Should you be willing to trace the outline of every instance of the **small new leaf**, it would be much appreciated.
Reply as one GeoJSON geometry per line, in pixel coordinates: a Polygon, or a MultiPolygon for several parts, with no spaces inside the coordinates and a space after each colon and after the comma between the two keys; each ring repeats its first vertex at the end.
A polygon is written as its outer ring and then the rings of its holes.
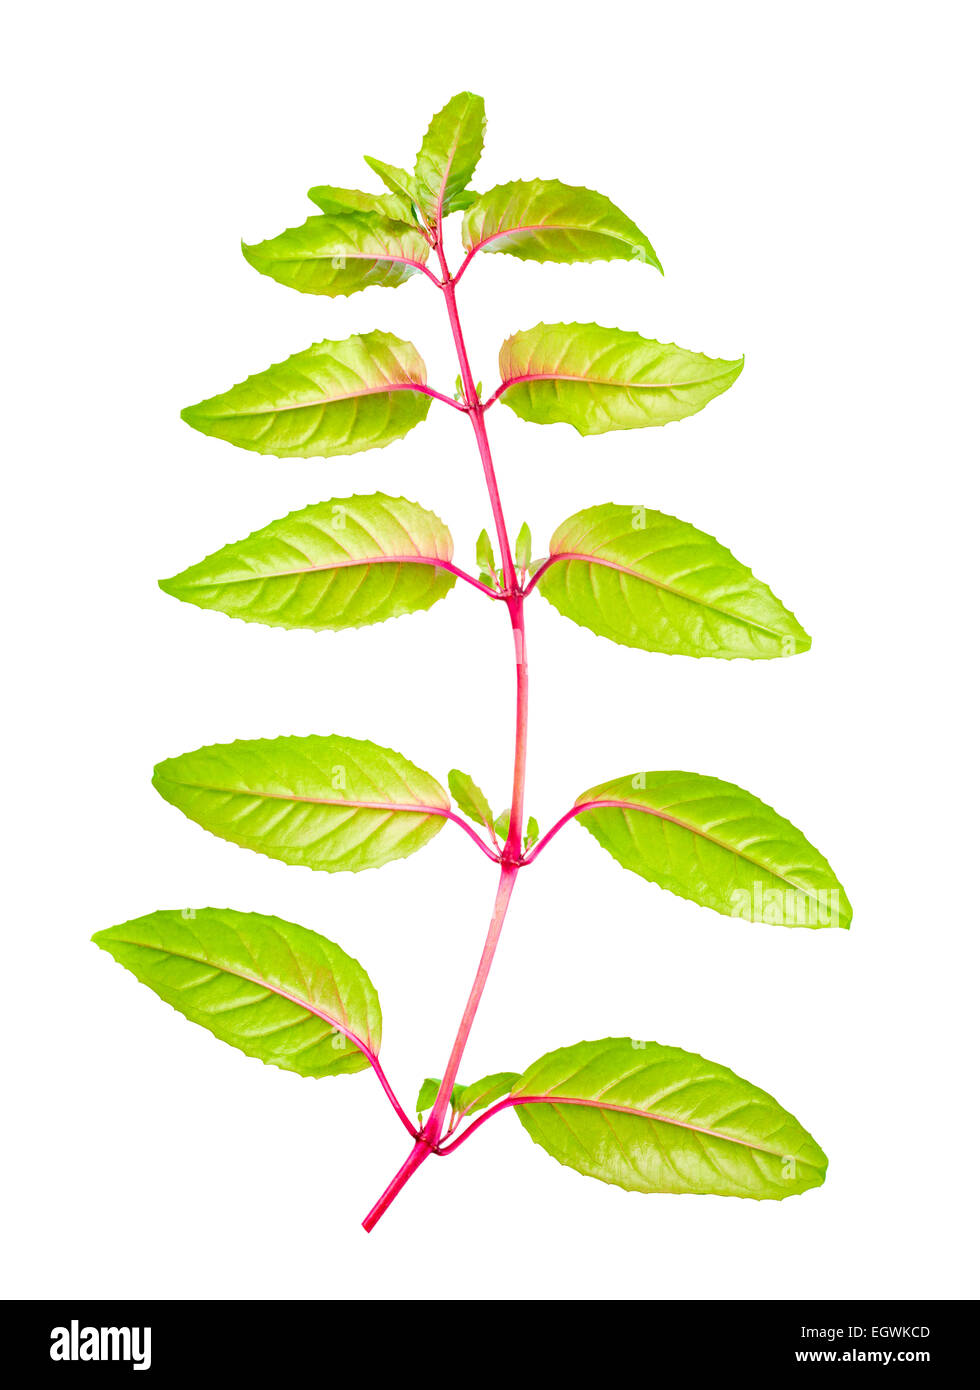
{"type": "Polygon", "coordinates": [[[491,573],[495,573],[495,560],[493,548],[487,530],[483,529],[477,539],[476,546],[476,563],[481,570],[491,573]]]}
{"type": "Polygon", "coordinates": [[[427,381],[424,361],[412,344],[385,332],[375,331],[339,341],[324,340],[218,395],[182,410],[181,418],[198,431],[252,451],[283,457],[321,457],[345,455],[385,446],[405,435],[426,417],[432,399],[416,389],[427,381]]]}
{"type": "Polygon", "coordinates": [[[505,842],[509,834],[510,820],[510,810],[505,810],[498,815],[494,821],[493,826],[494,831],[501,843],[505,842]]]}
{"type": "Polygon", "coordinates": [[[532,180],[502,184],[477,197],[464,216],[462,227],[463,247],[468,251],[503,252],[524,260],[564,262],[631,260],[663,270],[653,247],[641,230],[605,196],[586,188],[568,186],[556,180],[532,180]]]}
{"type": "Polygon", "coordinates": [[[590,324],[542,324],[506,339],[498,355],[503,392],[500,397],[520,418],[537,424],[570,423],[582,436],[665,424],[694,414],[731,386],[742,370],[743,360],[714,359],[629,332],[590,324]]]}
{"type": "Polygon", "coordinates": [[[532,547],[532,536],[528,524],[523,522],[518,532],[515,545],[515,563],[518,571],[527,571],[531,561],[532,547]]]}
{"type": "Polygon", "coordinates": [[[423,270],[430,248],[420,231],[375,213],[349,213],[309,218],[302,226],[289,229],[274,238],[241,249],[245,258],[256,270],[284,285],[306,293],[335,297],[349,295],[371,286],[398,287],[423,270]]]}
{"type": "Polygon", "coordinates": [[[448,775],[449,790],[463,813],[475,823],[489,829],[493,826],[492,810],[486,796],[471,776],[457,769],[452,769],[448,775]]]}
{"type": "Polygon", "coordinates": [[[527,819],[526,830],[524,838],[524,848],[526,852],[529,849],[538,841],[540,833],[538,821],[532,816],[527,819]]]}
{"type": "Polygon", "coordinates": [[[179,1012],[250,1056],[310,1078],[365,1070],[381,1048],[381,1011],[373,984],[359,963],[319,934],[275,917],[224,909],[205,908],[179,911],[161,910],[94,934],[93,941],[179,1012]]]}
{"type": "Polygon", "coordinates": [[[610,1038],[561,1048],[538,1059],[518,1080],[510,1094],[528,1099],[514,1107],[527,1133],[555,1159],[583,1174],[634,1192],[714,1195],[779,1200],[823,1184],[828,1159],[811,1135],[772,1096],[722,1066],[680,1049],[627,1038],[610,1038]]]}
{"type": "Polygon", "coordinates": [[[508,1095],[514,1083],[520,1079],[518,1073],[502,1072],[489,1075],[476,1082],[461,1088],[454,1088],[453,1108],[457,1113],[471,1115],[488,1107],[508,1095]],[[456,1089],[461,1092],[456,1097],[456,1089]]]}
{"type": "Polygon", "coordinates": [[[562,523],[551,538],[551,562],[537,584],[541,594],[563,615],[603,637],[645,651],[718,658],[777,658],[809,650],[810,637],[769,588],[715,539],[686,522],[658,511],[609,503],[581,511],[562,523]]]}
{"type": "Polygon", "coordinates": [[[849,927],[853,915],[846,893],[826,859],[793,824],[745,789],[716,778],[688,772],[641,772],[592,787],[577,798],[575,806],[588,807],[577,819],[622,866],[676,894],[715,911],[744,920],[791,927],[849,927]]]}
{"type": "Polygon", "coordinates": [[[442,216],[470,205],[465,190],[481,156],[486,122],[483,98],[468,92],[461,92],[455,96],[432,118],[416,160],[414,183],[417,195],[416,201],[425,220],[434,226],[442,216]]]}
{"type": "Polygon", "coordinates": [[[218,551],[160,585],[164,592],[202,608],[215,609],[240,619],[285,628],[337,629],[363,626],[431,607],[452,588],[457,577],[439,562],[450,563],[453,552],[451,535],[441,519],[413,502],[379,493],[320,502],[291,514],[218,551]]]}
{"type": "Polygon", "coordinates": [[[334,735],[248,740],[209,746],[163,761],[154,770],[153,785],[163,798],[208,831],[236,844],[290,864],[328,871],[362,871],[415,853],[442,829],[451,804],[439,783],[400,754],[367,741],[334,735]]]}
{"type": "MultiPolygon", "coordinates": [[[[429,1078],[424,1079],[417,1098],[416,1111],[420,1116],[430,1109],[436,1100],[441,1083],[439,1078],[429,1078]]],[[[462,1087],[457,1084],[452,1089],[450,1102],[453,1112],[457,1110],[457,1103],[462,1093],[462,1087]]]]}

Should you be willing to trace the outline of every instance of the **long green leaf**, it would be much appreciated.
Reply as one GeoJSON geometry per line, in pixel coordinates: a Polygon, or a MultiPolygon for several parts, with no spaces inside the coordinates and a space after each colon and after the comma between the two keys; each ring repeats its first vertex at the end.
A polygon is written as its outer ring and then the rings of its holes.
{"type": "Polygon", "coordinates": [[[400,754],[367,741],[332,735],[249,740],[210,746],[163,761],[154,770],[153,784],[162,797],[210,832],[239,845],[288,863],[331,872],[372,869],[419,850],[439,832],[451,807],[440,784],[400,754]]]}
{"type": "Polygon", "coordinates": [[[743,359],[732,361],[711,358],[629,332],[590,324],[541,324],[506,339],[499,356],[503,401],[522,419],[539,424],[568,423],[583,435],[666,424],[694,414],[731,386],[742,370],[743,359]]]}
{"type": "Polygon", "coordinates": [[[371,1065],[367,1054],[377,1057],[381,1039],[381,1013],[376,991],[363,967],[335,944],[316,933],[275,917],[224,909],[205,908],[186,911],[161,910],[94,934],[93,940],[176,1010],[251,1057],[312,1078],[360,1071],[371,1065]]]}
{"type": "Polygon", "coordinates": [[[559,525],[550,542],[551,559],[537,583],[542,594],[562,615],[612,641],[647,651],[717,658],[768,658],[792,655],[809,649],[811,640],[795,618],[762,582],[713,537],[674,517],[653,510],[610,503],[581,511],[559,525]]]}
{"type": "Polygon", "coordinates": [[[336,297],[349,295],[371,286],[398,287],[423,270],[430,248],[420,232],[400,222],[371,213],[349,213],[310,217],[302,226],[287,230],[272,239],[241,247],[246,260],[258,271],[284,285],[306,293],[336,297]]]}
{"type": "Polygon", "coordinates": [[[464,91],[455,96],[432,118],[416,160],[414,183],[419,208],[426,220],[433,226],[443,214],[451,213],[467,203],[467,199],[460,200],[474,172],[482,152],[486,121],[483,98],[464,91]]]}
{"type": "Polygon", "coordinates": [[[371,194],[356,190],[321,184],[308,190],[308,197],[324,214],[351,213],[372,213],[415,227],[412,213],[412,199],[403,193],[371,194]]]}
{"type": "Polygon", "coordinates": [[[577,797],[575,807],[589,807],[578,814],[579,821],[622,866],[678,895],[726,915],[774,925],[810,927],[849,927],[853,915],[848,898],[827,860],[794,825],[746,790],[716,778],[682,771],[641,772],[594,786],[577,797]]]}
{"type": "Polygon", "coordinates": [[[638,227],[605,196],[583,187],[571,187],[556,180],[530,180],[501,184],[480,195],[466,212],[462,225],[463,247],[468,251],[502,252],[524,260],[570,262],[633,260],[663,269],[650,242],[638,227]]]}
{"type": "Polygon", "coordinates": [[[437,516],[413,502],[380,493],[322,501],[291,514],[218,551],[159,585],[165,592],[202,608],[215,609],[240,619],[286,628],[336,629],[363,626],[431,607],[453,587],[456,576],[444,566],[452,560],[453,546],[449,530],[437,516]]]}
{"type": "Polygon", "coordinates": [[[562,1164],[601,1181],[640,1193],[702,1194],[780,1200],[823,1183],[828,1160],[811,1135],[768,1094],[728,1069],[678,1048],[623,1038],[610,1038],[557,1049],[534,1062],[513,1087],[513,1096],[536,1098],[516,1106],[518,1117],[531,1138],[562,1164]]]}
{"type": "Polygon", "coordinates": [[[344,455],[385,446],[406,434],[426,417],[432,399],[418,390],[426,381],[425,363],[413,345],[385,332],[375,331],[339,341],[324,340],[245,380],[225,392],[182,410],[181,419],[199,431],[249,450],[281,457],[322,457],[344,455]]]}

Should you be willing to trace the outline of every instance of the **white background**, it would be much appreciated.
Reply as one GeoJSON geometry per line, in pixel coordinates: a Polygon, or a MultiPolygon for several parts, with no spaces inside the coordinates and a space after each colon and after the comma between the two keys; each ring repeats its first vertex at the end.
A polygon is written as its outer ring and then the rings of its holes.
{"type": "Polygon", "coordinates": [[[780,4],[444,7],[435,15],[377,0],[372,4],[37,4],[12,19],[6,70],[8,319],[5,591],[7,847],[4,1026],[6,1292],[26,1297],[953,1297],[976,1293],[969,1216],[976,1185],[975,771],[969,766],[976,546],[976,235],[970,97],[975,39],[966,5],[780,4]],[[703,1052],[771,1091],[817,1136],[832,1160],[825,1187],[782,1203],[628,1195],[559,1167],[504,1114],[448,1161],[429,1161],[369,1238],[359,1224],[408,1147],[371,1074],[312,1083],[243,1057],[180,1018],[87,941],[92,931],[160,907],[212,904],[279,914],[335,938],[370,970],[385,1008],[384,1063],[405,1102],[444,1061],[480,951],[495,872],[451,826],[422,854],[359,877],[292,869],[208,836],[153,793],[149,771],[159,758],[231,738],[335,731],[391,745],[437,776],[462,765],[504,805],[512,747],[511,643],[504,613],[461,585],[431,612],[347,634],[283,633],[175,603],[154,582],[287,511],[322,498],[378,489],[414,497],[450,522],[463,565],[489,512],[467,422],[435,404],[427,423],[390,448],[339,460],[284,461],[248,454],[189,431],[177,411],[320,338],[383,327],[418,343],[435,384],[451,391],[456,369],[440,297],[426,281],[334,301],[293,293],[251,271],[237,249],[307,217],[306,187],[322,182],[377,188],[361,152],[409,165],[431,112],[462,87],[485,95],[490,128],[476,186],[538,175],[601,188],[641,223],[662,257],[667,277],[634,265],[535,266],[497,255],[474,264],[459,295],[476,374],[492,386],[500,340],[541,320],[598,320],[724,357],[747,356],[736,388],[680,426],[587,439],[494,410],[488,420],[512,532],[527,518],[540,551],[561,518],[607,499],[665,509],[720,537],[785,599],[815,638],[811,653],[786,662],[698,662],[618,648],[561,619],[545,602],[528,605],[532,692],[528,808],[546,826],[589,784],[639,768],[699,769],[745,785],[792,818],[829,857],[856,907],[851,933],[755,927],[710,914],[626,874],[573,824],[521,879],[462,1074],[471,1079],[580,1039],[627,1033],[703,1052]]]}

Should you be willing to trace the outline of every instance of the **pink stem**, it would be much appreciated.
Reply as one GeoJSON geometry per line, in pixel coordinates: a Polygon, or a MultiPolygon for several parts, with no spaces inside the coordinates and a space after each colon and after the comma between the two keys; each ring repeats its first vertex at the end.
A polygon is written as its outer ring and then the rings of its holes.
{"type": "Polygon", "coordinates": [[[443,291],[459,364],[466,405],[477,440],[500,549],[503,587],[514,638],[516,674],[516,722],[514,772],[508,836],[500,855],[501,873],[491,920],[479,965],[432,1111],[411,1153],[363,1222],[369,1232],[419,1166],[438,1148],[458,1071],[490,970],[521,861],[528,722],[528,672],[523,604],[525,599],[517,580],[483,415],[486,407],[480,402],[472,375],[459,318],[454,282],[445,259],[440,228],[434,241],[444,278],[443,291]]]}
{"type": "Polygon", "coordinates": [[[418,1167],[437,1147],[461,1059],[489,973],[519,865],[507,865],[502,868],[493,914],[479,965],[435,1104],[424,1129],[417,1136],[414,1148],[362,1223],[366,1231],[370,1232],[418,1167]]]}
{"type": "Polygon", "coordinates": [[[410,1154],[373,1207],[362,1222],[365,1231],[370,1233],[380,1218],[408,1180],[432,1151],[431,1147],[419,1138],[410,1154]]]}
{"type": "Polygon", "coordinates": [[[437,1097],[423,1132],[426,1138],[435,1146],[440,1136],[463,1054],[490,970],[518,870],[518,865],[503,865],[490,924],[476,975],[464,1011],[437,1097]]]}
{"type": "MultiPolygon", "coordinates": [[[[457,410],[467,412],[467,406],[440,392],[427,386],[415,384],[410,388],[419,393],[423,394],[447,404],[457,410]]],[[[437,284],[441,283],[436,281],[437,284]]]]}
{"type": "Polygon", "coordinates": [[[466,833],[491,861],[495,863],[499,862],[498,856],[466,821],[451,811],[441,813],[449,820],[458,826],[466,833]]]}
{"type": "MultiPolygon", "coordinates": [[[[636,811],[656,816],[661,820],[668,821],[686,830],[695,831],[695,827],[670,815],[664,811],[619,798],[598,798],[576,804],[561,817],[522,860],[522,866],[529,865],[569,820],[590,810],[604,808],[636,811]]],[[[708,840],[712,838],[706,831],[700,830],[696,832],[708,840]]]]}
{"type": "Polygon", "coordinates": [[[490,500],[498,541],[502,554],[501,560],[505,592],[512,592],[518,587],[489,444],[483,417],[485,408],[479,400],[462,333],[453,279],[449,273],[440,239],[436,247],[445,279],[442,287],[459,364],[466,405],[474,428],[490,500]]]}
{"type": "Polygon", "coordinates": [[[369,1061],[388,1099],[404,1127],[414,1137],[417,1132],[416,1128],[403,1110],[382,1068],[379,1060],[373,1053],[362,1047],[362,1051],[369,1061]]]}
{"type": "Polygon", "coordinates": [[[591,561],[593,557],[582,555],[557,554],[549,555],[546,559],[538,568],[524,587],[525,596],[531,593],[540,580],[550,567],[560,559],[566,559],[573,558],[591,561]]]}
{"type": "Polygon", "coordinates": [[[528,865],[534,861],[540,853],[551,840],[563,827],[567,822],[586,810],[591,809],[596,805],[600,805],[608,803],[586,803],[582,805],[574,806],[560,818],[538,842],[529,853],[524,856],[523,865],[528,865]]]}

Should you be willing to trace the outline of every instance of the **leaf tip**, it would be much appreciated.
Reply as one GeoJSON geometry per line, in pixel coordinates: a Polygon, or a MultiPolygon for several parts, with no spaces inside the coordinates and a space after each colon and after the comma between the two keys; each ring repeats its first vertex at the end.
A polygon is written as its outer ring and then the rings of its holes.
{"type": "Polygon", "coordinates": [[[180,419],[194,429],[203,432],[201,409],[204,403],[199,402],[183,408],[180,412],[180,419]]]}

